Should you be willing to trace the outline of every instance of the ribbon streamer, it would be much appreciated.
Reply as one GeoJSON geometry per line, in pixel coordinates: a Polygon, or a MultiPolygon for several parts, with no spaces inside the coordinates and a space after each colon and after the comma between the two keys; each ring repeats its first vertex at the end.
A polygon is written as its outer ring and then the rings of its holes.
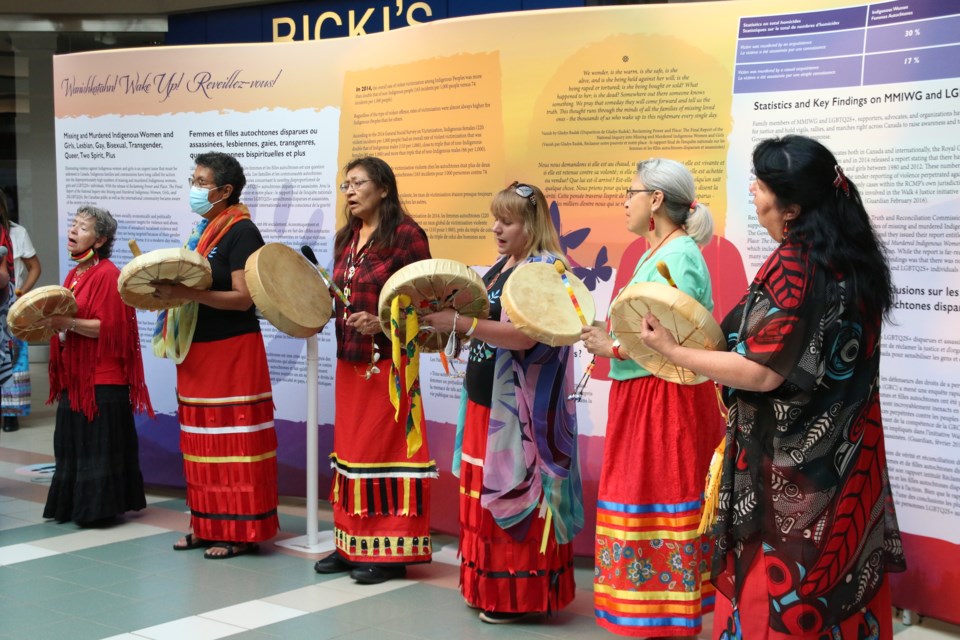
{"type": "Polygon", "coordinates": [[[422,398],[419,381],[419,346],[417,340],[419,329],[418,317],[408,295],[400,294],[391,301],[392,354],[391,363],[391,379],[389,388],[390,400],[395,410],[395,421],[404,425],[407,443],[407,458],[417,454],[423,443],[422,425],[423,419],[422,398]]]}

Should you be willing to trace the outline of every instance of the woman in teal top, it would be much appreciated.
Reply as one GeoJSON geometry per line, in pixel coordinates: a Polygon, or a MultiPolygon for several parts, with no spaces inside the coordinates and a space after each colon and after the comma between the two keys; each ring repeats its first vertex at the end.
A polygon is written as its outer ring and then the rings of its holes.
{"type": "MultiPolygon", "coordinates": [[[[615,336],[594,327],[585,328],[581,337],[589,353],[611,359],[609,412],[598,500],[595,569],[595,611],[599,625],[619,634],[638,637],[695,636],[701,631],[702,615],[713,609],[713,586],[700,578],[709,578],[710,540],[698,535],[704,480],[715,445],[723,438],[724,428],[712,382],[686,386],[656,378],[621,352],[615,336]]],[[[646,238],[651,248],[642,257],[629,283],[656,282],[667,284],[655,266],[665,261],[677,286],[712,311],[713,305],[710,277],[699,247],[711,239],[713,224],[706,206],[696,201],[694,179],[685,166],[673,160],[652,159],[638,164],[636,176],[626,194],[627,230],[646,238]]]]}

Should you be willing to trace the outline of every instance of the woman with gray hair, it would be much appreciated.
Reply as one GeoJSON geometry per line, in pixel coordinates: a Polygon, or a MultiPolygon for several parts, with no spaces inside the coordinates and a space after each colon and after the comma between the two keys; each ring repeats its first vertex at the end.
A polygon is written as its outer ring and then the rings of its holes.
{"type": "MultiPolygon", "coordinates": [[[[611,359],[609,411],[599,489],[595,557],[595,610],[599,625],[618,634],[644,637],[694,637],[701,631],[702,615],[713,609],[713,587],[700,577],[709,575],[710,540],[697,534],[702,506],[703,484],[716,443],[722,438],[724,427],[712,383],[683,385],[658,378],[622,353],[615,335],[594,327],[585,327],[581,337],[589,353],[611,359]]],[[[693,177],[683,164],[669,159],[652,159],[639,163],[631,186],[626,191],[627,230],[646,238],[651,248],[643,254],[628,284],[651,282],[668,283],[657,269],[657,263],[666,262],[675,285],[711,311],[713,307],[711,280],[700,249],[712,236],[713,224],[707,206],[697,201],[693,177]]]]}
{"type": "Polygon", "coordinates": [[[57,331],[50,343],[50,402],[58,400],[54,437],[55,470],[43,515],[59,522],[72,521],[81,526],[99,526],[109,524],[125,511],[143,509],[146,505],[138,454],[138,441],[133,411],[153,413],[144,379],[138,327],[135,311],[124,303],[118,293],[119,270],[109,259],[117,228],[117,222],[108,211],[92,206],[81,206],[67,232],[67,249],[76,266],[68,272],[63,285],[74,293],[78,310],[75,317],[59,315],[46,318],[43,322],[57,331]]]}

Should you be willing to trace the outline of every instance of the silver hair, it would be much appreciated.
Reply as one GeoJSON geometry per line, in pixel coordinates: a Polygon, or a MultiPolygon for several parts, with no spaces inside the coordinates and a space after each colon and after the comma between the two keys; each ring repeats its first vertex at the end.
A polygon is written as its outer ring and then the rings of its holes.
{"type": "Polygon", "coordinates": [[[658,190],[664,194],[664,205],[667,215],[671,221],[685,228],[688,235],[700,246],[704,246],[713,235],[713,220],[708,208],[702,202],[692,206],[696,200],[696,190],[692,173],[681,163],[667,158],[653,158],[637,163],[637,176],[646,188],[658,190]]]}
{"type": "Polygon", "coordinates": [[[111,254],[114,241],[118,225],[115,219],[108,210],[90,205],[83,205],[78,208],[76,215],[88,217],[94,220],[95,227],[95,231],[97,238],[106,238],[106,242],[96,251],[100,258],[109,258],[111,254]]]}

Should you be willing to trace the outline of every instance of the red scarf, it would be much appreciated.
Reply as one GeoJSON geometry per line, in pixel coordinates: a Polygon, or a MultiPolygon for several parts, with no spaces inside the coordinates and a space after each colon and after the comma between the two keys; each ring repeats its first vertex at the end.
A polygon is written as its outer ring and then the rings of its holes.
{"type": "MultiPolygon", "coordinates": [[[[98,412],[95,394],[95,372],[101,357],[121,358],[125,378],[130,388],[130,399],[134,412],[154,415],[144,377],[136,311],[120,299],[117,287],[119,271],[111,261],[103,259],[83,273],[73,292],[78,304],[77,319],[96,318],[100,320],[99,338],[89,338],[74,332],[70,332],[64,344],[56,333],[51,339],[49,372],[50,386],[49,404],[58,398],[63,391],[67,391],[71,408],[84,414],[91,421],[98,412]]],[[[67,274],[64,286],[73,281],[76,267],[67,274]]]]}

